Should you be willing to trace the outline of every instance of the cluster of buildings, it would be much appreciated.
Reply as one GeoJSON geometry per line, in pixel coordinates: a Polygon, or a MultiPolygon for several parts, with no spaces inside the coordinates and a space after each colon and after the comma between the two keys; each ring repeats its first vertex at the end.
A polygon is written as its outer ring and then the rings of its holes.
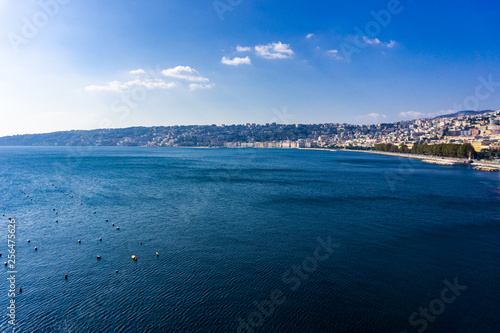
{"type": "Polygon", "coordinates": [[[366,149],[381,143],[397,145],[404,144],[410,149],[416,144],[428,144],[453,143],[458,144],[471,143],[476,151],[500,149],[500,111],[464,111],[452,115],[406,121],[368,125],[357,125],[333,123],[315,124],[277,124],[205,125],[137,127],[83,131],[79,130],[29,135],[20,135],[0,138],[0,145],[9,146],[29,146],[33,145],[44,146],[141,146],[164,147],[210,147],[273,148],[339,148],[348,147],[366,149]]]}
{"type": "Polygon", "coordinates": [[[419,119],[407,122],[399,122],[389,126],[380,124],[376,125],[377,131],[364,135],[358,135],[343,142],[337,142],[342,146],[355,146],[370,147],[378,143],[405,144],[411,149],[413,145],[418,143],[439,144],[443,143],[450,144],[456,144],[471,143],[475,151],[479,152],[482,150],[500,150],[500,111],[492,111],[480,114],[464,115],[446,117],[419,119]]]}
{"type": "Polygon", "coordinates": [[[411,149],[414,144],[425,143],[429,144],[452,143],[458,144],[471,143],[476,151],[487,149],[500,150],[500,111],[481,112],[460,113],[450,116],[445,116],[392,123],[369,125],[334,124],[288,125],[270,124],[260,125],[256,124],[211,126],[175,126],[166,133],[157,135],[154,140],[148,142],[148,146],[213,147],[244,148],[333,148],[348,147],[369,148],[379,143],[404,144],[411,149]]]}

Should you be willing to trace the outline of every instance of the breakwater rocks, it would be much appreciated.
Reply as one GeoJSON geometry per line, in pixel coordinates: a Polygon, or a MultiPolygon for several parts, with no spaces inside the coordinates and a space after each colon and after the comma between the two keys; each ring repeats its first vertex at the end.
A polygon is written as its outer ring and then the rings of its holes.
{"type": "Polygon", "coordinates": [[[427,159],[423,160],[422,161],[422,162],[427,163],[440,165],[449,166],[453,166],[457,164],[456,162],[447,160],[428,159],[427,159]]]}
{"type": "Polygon", "coordinates": [[[482,166],[478,166],[473,168],[473,169],[476,170],[491,172],[497,172],[500,170],[497,168],[493,167],[482,166]]]}

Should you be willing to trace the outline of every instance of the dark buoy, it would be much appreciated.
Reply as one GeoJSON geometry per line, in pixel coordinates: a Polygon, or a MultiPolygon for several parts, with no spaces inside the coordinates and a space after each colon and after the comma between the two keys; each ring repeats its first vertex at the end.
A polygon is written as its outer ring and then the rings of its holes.
{"type": "Polygon", "coordinates": [[[27,241],[29,244],[31,242],[29,238],[27,241]]]}
{"type": "Polygon", "coordinates": [[[115,273],[118,273],[118,270],[116,270],[115,273]]]}
{"type": "Polygon", "coordinates": [[[66,279],[68,279],[68,275],[66,273],[65,278],[66,279]]]}
{"type": "Polygon", "coordinates": [[[105,222],[108,222],[108,219],[105,219],[105,222]]]}
{"type": "Polygon", "coordinates": [[[98,255],[97,258],[98,259],[100,260],[101,258],[102,257],[98,255]]]}
{"type": "Polygon", "coordinates": [[[78,243],[81,243],[81,240],[78,240],[78,243]]]}
{"type": "Polygon", "coordinates": [[[22,288],[20,286],[19,290],[19,293],[22,293],[22,288]]]}
{"type": "Polygon", "coordinates": [[[96,211],[92,212],[95,214],[96,214],[96,211]]]}
{"type": "Polygon", "coordinates": [[[102,241],[102,238],[99,238],[100,241],[102,241]]]}
{"type": "Polygon", "coordinates": [[[4,265],[7,266],[7,262],[4,262],[4,265]]]}
{"type": "Polygon", "coordinates": [[[54,207],[53,211],[57,210],[55,209],[54,207]]]}
{"type": "Polygon", "coordinates": [[[140,245],[142,245],[142,242],[140,242],[140,245]]]}
{"type": "Polygon", "coordinates": [[[56,211],[56,214],[58,214],[58,211],[56,211]]]}
{"type": "Polygon", "coordinates": [[[112,222],[112,226],[115,226],[114,222],[113,224],[112,222]]]}
{"type": "Polygon", "coordinates": [[[36,252],[38,250],[36,246],[35,249],[36,252]]]}
{"type": "Polygon", "coordinates": [[[120,230],[120,228],[118,227],[115,229],[120,230]]]}
{"type": "Polygon", "coordinates": [[[58,220],[54,221],[57,223],[58,223],[58,220]]]}

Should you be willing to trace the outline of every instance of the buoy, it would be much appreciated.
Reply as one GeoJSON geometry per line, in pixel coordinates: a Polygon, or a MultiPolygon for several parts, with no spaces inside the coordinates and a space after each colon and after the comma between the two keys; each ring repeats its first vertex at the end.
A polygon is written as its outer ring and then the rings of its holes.
{"type": "Polygon", "coordinates": [[[27,241],[29,244],[31,242],[29,238],[27,241]]]}
{"type": "Polygon", "coordinates": [[[112,226],[115,226],[114,222],[113,224],[112,222],[112,226]]]}
{"type": "Polygon", "coordinates": [[[100,241],[102,241],[102,238],[99,238],[100,241]]]}
{"type": "Polygon", "coordinates": [[[36,252],[38,250],[36,246],[35,249],[36,252]]]}
{"type": "Polygon", "coordinates": [[[66,273],[65,278],[66,279],[68,279],[68,275],[66,273]]]}
{"type": "Polygon", "coordinates": [[[142,242],[140,242],[140,245],[142,245],[142,242]]]}
{"type": "Polygon", "coordinates": [[[100,257],[98,254],[97,259],[101,259],[101,255],[100,257]]]}
{"type": "Polygon", "coordinates": [[[108,222],[108,219],[105,219],[105,222],[108,222]]]}
{"type": "Polygon", "coordinates": [[[1,252],[0,254],[0,258],[2,256],[1,252]]]}
{"type": "Polygon", "coordinates": [[[137,261],[137,257],[134,255],[132,255],[132,260],[137,261]]]}
{"type": "Polygon", "coordinates": [[[7,262],[4,262],[4,265],[7,266],[7,262]]]}
{"type": "Polygon", "coordinates": [[[56,214],[58,214],[58,211],[56,211],[56,214]]]}
{"type": "Polygon", "coordinates": [[[96,214],[96,211],[92,212],[95,214],[96,214]]]}
{"type": "Polygon", "coordinates": [[[55,208],[52,210],[55,211],[55,208]]]}
{"type": "Polygon", "coordinates": [[[57,223],[58,223],[58,220],[54,221],[57,223]]]}
{"type": "Polygon", "coordinates": [[[159,254],[160,253],[156,252],[156,256],[159,256],[159,254]]]}
{"type": "Polygon", "coordinates": [[[120,228],[118,227],[115,229],[120,230],[120,228]]]}
{"type": "Polygon", "coordinates": [[[19,293],[22,293],[22,288],[20,286],[19,293]]]}
{"type": "Polygon", "coordinates": [[[118,273],[118,270],[116,270],[115,273],[118,273]]]}
{"type": "Polygon", "coordinates": [[[81,240],[78,240],[78,243],[81,243],[81,240]]]}

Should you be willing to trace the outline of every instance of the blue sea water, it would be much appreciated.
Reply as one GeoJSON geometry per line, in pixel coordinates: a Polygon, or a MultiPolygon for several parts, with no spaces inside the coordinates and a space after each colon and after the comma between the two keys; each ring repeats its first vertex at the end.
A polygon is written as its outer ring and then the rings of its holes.
{"type": "MultiPolygon", "coordinates": [[[[16,219],[16,287],[24,290],[16,295],[16,332],[418,332],[500,332],[500,175],[478,171],[466,166],[449,167],[426,164],[416,160],[354,152],[336,152],[303,150],[124,148],[0,147],[0,215],[0,244],[1,262],[8,260],[8,216],[16,219]]],[[[1,331],[13,330],[7,318],[9,268],[4,266],[0,283],[1,331]]]]}

